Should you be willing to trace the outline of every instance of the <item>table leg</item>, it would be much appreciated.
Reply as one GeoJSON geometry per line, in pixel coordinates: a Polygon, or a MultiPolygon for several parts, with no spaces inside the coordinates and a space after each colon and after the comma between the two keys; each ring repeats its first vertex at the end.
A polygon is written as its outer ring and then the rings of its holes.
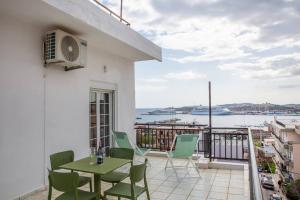
{"type": "Polygon", "coordinates": [[[99,199],[103,199],[102,195],[101,194],[101,182],[100,175],[96,174],[94,174],[94,192],[98,193],[99,195],[99,199]]]}

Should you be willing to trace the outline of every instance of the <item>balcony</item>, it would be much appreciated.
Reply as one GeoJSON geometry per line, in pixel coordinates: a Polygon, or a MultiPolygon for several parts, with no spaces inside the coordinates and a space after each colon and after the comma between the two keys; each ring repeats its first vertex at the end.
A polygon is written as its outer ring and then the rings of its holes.
{"type": "MultiPolygon", "coordinates": [[[[145,147],[153,149],[148,158],[151,163],[147,170],[147,176],[150,192],[151,199],[156,200],[160,199],[177,200],[225,199],[232,200],[236,199],[240,200],[245,199],[262,199],[261,189],[258,177],[253,143],[251,134],[249,134],[248,129],[224,128],[213,128],[211,134],[209,130],[205,127],[193,125],[185,126],[165,126],[167,125],[156,126],[149,124],[136,124],[137,145],[141,147],[145,147]],[[201,176],[200,178],[194,168],[176,168],[177,174],[170,168],[166,169],[164,168],[167,160],[166,156],[163,152],[170,149],[174,138],[175,133],[180,134],[188,133],[199,134],[200,138],[197,150],[194,155],[200,154],[201,158],[198,164],[201,176]],[[206,161],[206,165],[202,163],[206,161]]],[[[47,199],[47,189],[34,194],[24,199],[47,199]]],[[[174,164],[184,166],[185,160],[176,159],[174,164]]],[[[102,192],[111,187],[111,184],[102,183],[102,192]]],[[[56,197],[61,193],[54,191],[53,197],[56,197]]],[[[146,199],[146,196],[142,196],[138,199],[146,199]]],[[[129,170],[126,167],[121,170],[129,170]]],[[[84,189],[89,190],[88,185],[84,189]]],[[[107,198],[111,200],[116,198],[107,198]]]]}
{"type": "MultiPolygon", "coordinates": [[[[166,162],[166,158],[160,157],[154,157],[150,156],[149,159],[152,165],[148,170],[147,174],[151,198],[154,200],[158,199],[179,200],[189,199],[190,200],[213,199],[228,199],[232,200],[236,199],[238,200],[249,199],[249,191],[248,170],[219,169],[200,169],[201,178],[199,178],[195,170],[190,168],[187,172],[185,169],[177,169],[179,179],[177,179],[172,169],[167,169],[165,172],[164,166],[166,162]]],[[[47,190],[35,194],[25,199],[30,200],[36,199],[37,200],[47,199],[47,190]]],[[[102,183],[102,189],[105,190],[111,187],[111,184],[106,184],[102,183]]],[[[54,190],[53,197],[54,198],[61,194],[54,190]]],[[[174,163],[177,165],[183,165],[182,161],[179,160],[174,163]]],[[[145,200],[146,196],[142,196],[138,199],[145,200]]],[[[89,190],[88,185],[83,188],[85,190],[89,190]]],[[[107,198],[110,199],[117,199],[115,198],[107,198]]]]}

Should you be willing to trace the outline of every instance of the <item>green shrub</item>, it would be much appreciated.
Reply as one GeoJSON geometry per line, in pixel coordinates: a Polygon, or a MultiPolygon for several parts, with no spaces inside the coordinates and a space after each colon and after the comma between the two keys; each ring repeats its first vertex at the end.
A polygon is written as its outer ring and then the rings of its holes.
{"type": "Polygon", "coordinates": [[[294,200],[299,200],[300,198],[300,179],[295,181],[294,181],[290,183],[286,186],[286,195],[289,199],[294,200]]]}

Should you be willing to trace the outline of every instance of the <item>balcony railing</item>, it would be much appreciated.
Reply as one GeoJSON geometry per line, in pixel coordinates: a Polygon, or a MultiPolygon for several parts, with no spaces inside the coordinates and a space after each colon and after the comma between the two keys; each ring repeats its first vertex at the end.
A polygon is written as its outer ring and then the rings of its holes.
{"type": "Polygon", "coordinates": [[[160,151],[169,151],[172,145],[174,138],[176,134],[199,134],[198,148],[197,149],[199,153],[204,153],[204,156],[211,159],[215,159],[238,160],[244,161],[248,160],[248,128],[212,128],[211,134],[206,126],[201,125],[185,124],[145,124],[137,123],[135,127],[136,131],[136,143],[139,147],[144,148],[149,148],[153,150],[160,151]]]}
{"type": "Polygon", "coordinates": [[[103,4],[98,1],[99,0],[94,0],[95,4],[96,2],[97,4],[98,5],[105,11],[110,15],[114,17],[121,22],[128,26],[130,26],[130,23],[123,18],[121,18],[123,17],[117,14],[113,11],[107,7],[103,4]]]}
{"type": "Polygon", "coordinates": [[[252,137],[251,130],[249,129],[248,139],[249,149],[249,158],[248,162],[249,170],[250,191],[250,199],[253,200],[261,200],[263,199],[262,190],[259,178],[257,167],[256,158],[255,149],[252,137]]]}

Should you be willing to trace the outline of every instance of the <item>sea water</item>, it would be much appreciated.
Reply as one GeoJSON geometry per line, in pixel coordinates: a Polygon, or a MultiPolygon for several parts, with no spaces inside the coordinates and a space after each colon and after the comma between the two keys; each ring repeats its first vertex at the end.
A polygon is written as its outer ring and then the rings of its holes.
{"type": "MultiPolygon", "coordinates": [[[[269,115],[212,115],[212,127],[238,127],[245,126],[259,127],[264,126],[265,122],[269,123],[273,120],[275,116],[269,115]]],[[[209,119],[208,115],[195,115],[187,114],[165,115],[144,115],[156,109],[136,109],[136,117],[142,119],[136,119],[136,122],[141,123],[145,123],[157,121],[169,120],[175,118],[180,119],[179,123],[191,123],[195,122],[201,124],[208,124],[209,119]]],[[[300,116],[290,116],[278,115],[277,118],[280,119],[293,119],[300,120],[300,116]]]]}

